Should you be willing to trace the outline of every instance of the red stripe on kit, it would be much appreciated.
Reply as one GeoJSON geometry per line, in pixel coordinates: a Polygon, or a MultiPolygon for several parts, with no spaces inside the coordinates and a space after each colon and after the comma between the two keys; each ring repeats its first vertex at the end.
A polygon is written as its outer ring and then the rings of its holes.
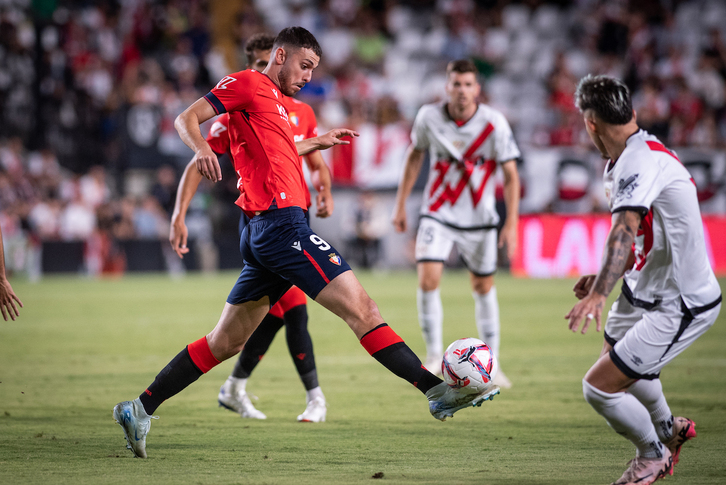
{"type": "Polygon", "coordinates": [[[320,267],[313,257],[305,250],[303,250],[303,251],[305,255],[323,278],[326,283],[330,283],[330,281],[320,267]]]}
{"type": "Polygon", "coordinates": [[[400,342],[404,340],[394,332],[389,326],[385,325],[377,328],[366,334],[360,341],[361,344],[371,356],[372,355],[385,348],[400,342]]]}
{"type": "Polygon", "coordinates": [[[206,373],[221,362],[214,357],[210,349],[206,337],[206,336],[188,345],[187,349],[194,364],[204,373],[206,373]]]}

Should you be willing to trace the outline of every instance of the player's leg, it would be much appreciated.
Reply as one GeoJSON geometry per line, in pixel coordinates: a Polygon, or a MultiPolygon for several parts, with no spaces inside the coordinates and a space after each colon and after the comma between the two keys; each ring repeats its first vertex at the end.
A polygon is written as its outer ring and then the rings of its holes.
{"type": "Polygon", "coordinates": [[[220,405],[239,414],[243,418],[266,419],[266,415],[255,408],[246,389],[247,380],[268,349],[278,331],[284,324],[282,316],[282,310],[278,302],[265,317],[246,343],[239,356],[232,372],[220,389],[218,396],[218,401],[220,405]]]}
{"type": "Polygon", "coordinates": [[[417,290],[417,306],[419,323],[426,347],[426,354],[425,367],[435,374],[441,375],[441,365],[443,354],[443,309],[439,287],[444,267],[444,262],[425,261],[417,263],[417,269],[419,286],[417,290]]]}
{"type": "Polygon", "coordinates": [[[362,287],[346,262],[333,247],[313,232],[306,224],[301,209],[283,209],[261,218],[265,225],[259,236],[276,242],[260,249],[258,258],[268,269],[282,276],[346,322],[369,353],[393,373],[405,379],[427,395],[431,412],[438,419],[442,419],[467,406],[478,405],[500,391],[495,385],[479,394],[463,395],[458,391],[451,388],[425,369],[418,358],[396,333],[386,324],[380,314],[377,306],[362,287]]]}
{"type": "Polygon", "coordinates": [[[494,385],[481,393],[464,395],[453,389],[423,367],[419,359],[405,343],[384,321],[375,303],[366,293],[351,270],[339,275],[320,291],[315,300],[344,320],[359,339],[361,344],[376,360],[393,373],[409,382],[427,396],[430,411],[437,419],[444,420],[459,410],[471,406],[477,406],[499,393],[499,387],[494,385]]]}
{"type": "Polygon", "coordinates": [[[419,322],[426,347],[427,356],[425,360],[425,367],[438,375],[441,375],[441,365],[444,347],[443,342],[443,308],[439,290],[440,282],[444,267],[444,262],[450,254],[453,247],[452,230],[431,218],[422,218],[417,233],[415,251],[418,276],[417,305],[419,322]]]}
{"type": "Polygon", "coordinates": [[[512,384],[503,371],[500,350],[500,316],[496,288],[494,284],[494,274],[497,268],[497,233],[495,229],[487,229],[480,231],[460,231],[456,233],[456,245],[470,273],[472,289],[472,295],[475,302],[475,322],[479,337],[490,346],[499,360],[499,370],[494,379],[494,383],[504,388],[511,388],[512,384]]]}
{"type": "Polygon", "coordinates": [[[115,405],[113,416],[123,429],[129,446],[137,457],[146,458],[145,441],[153,413],[162,403],[180,392],[216,365],[239,352],[247,339],[257,326],[269,309],[269,297],[264,297],[257,301],[250,301],[237,305],[227,303],[217,324],[210,334],[188,345],[167,364],[140,396],[135,401],[125,401],[115,405]]]}
{"type": "Polygon", "coordinates": [[[313,349],[313,343],[308,328],[308,319],[307,306],[305,302],[306,297],[302,291],[295,287],[291,291],[299,292],[299,297],[303,300],[285,311],[284,319],[286,331],[287,345],[294,364],[306,391],[306,410],[296,418],[301,422],[324,422],[327,414],[327,405],[325,397],[319,384],[313,349]]]}

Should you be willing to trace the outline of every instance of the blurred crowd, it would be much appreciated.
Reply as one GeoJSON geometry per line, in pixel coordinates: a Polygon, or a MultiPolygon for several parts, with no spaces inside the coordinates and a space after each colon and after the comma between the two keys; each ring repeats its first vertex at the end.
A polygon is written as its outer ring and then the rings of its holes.
{"type": "MultiPolygon", "coordinates": [[[[482,73],[485,101],[505,113],[522,147],[590,146],[572,96],[578,80],[587,73],[604,73],[624,79],[632,91],[639,123],[672,147],[726,148],[726,3],[715,0],[521,0],[237,0],[101,0],[0,0],[0,221],[4,235],[23,241],[97,239],[102,265],[113,264],[114,243],[125,239],[166,237],[178,178],[192,154],[173,130],[173,119],[224,75],[245,65],[243,42],[257,32],[273,33],[288,25],[302,25],[315,33],[325,53],[312,81],[298,96],[315,108],[321,127],[351,126],[363,134],[353,145],[326,153],[336,184],[376,190],[396,188],[413,118],[422,104],[443,98],[445,63],[456,58],[473,58],[482,73]]],[[[204,186],[194,204],[196,238],[209,241],[222,232],[235,233],[234,179],[230,185],[204,186]]]]}

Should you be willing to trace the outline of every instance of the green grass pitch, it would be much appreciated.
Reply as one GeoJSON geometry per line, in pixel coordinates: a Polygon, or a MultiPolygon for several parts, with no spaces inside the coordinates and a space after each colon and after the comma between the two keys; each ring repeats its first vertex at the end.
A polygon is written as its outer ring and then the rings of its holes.
{"type": "MultiPolygon", "coordinates": [[[[563,316],[574,303],[571,280],[520,280],[501,274],[497,278],[502,324],[502,366],[515,385],[480,408],[463,410],[442,424],[430,416],[425,399],[416,389],[389,373],[365,352],[345,324],[314,303],[310,304],[310,328],[314,341],[320,382],[328,400],[327,423],[301,424],[294,420],[304,408],[304,391],[287,352],[284,337],[279,335],[248,383],[248,391],[260,397],[255,405],[269,416],[266,421],[244,420],[216,405],[217,390],[231,370],[234,361],[226,361],[159,409],[147,440],[148,460],[134,459],[111,415],[116,402],[135,398],[178,351],[213,328],[237,274],[225,272],[215,276],[191,275],[176,281],[164,276],[134,276],[116,280],[88,280],[80,277],[47,278],[37,285],[14,280],[14,289],[26,305],[17,322],[0,322],[0,484],[61,483],[317,484],[370,483],[455,484],[482,483],[508,485],[551,484],[602,484],[617,480],[635,451],[631,444],[614,433],[582,398],[581,378],[599,354],[603,337],[593,329],[585,336],[568,332],[563,316]]],[[[662,381],[673,412],[696,420],[699,437],[686,445],[671,484],[725,484],[726,475],[726,311],[713,328],[662,372],[662,381]]],[[[415,273],[358,273],[360,280],[379,305],[383,316],[420,356],[424,349],[417,322],[415,299],[415,273]]],[[[444,342],[476,335],[468,276],[464,272],[448,271],[441,286],[445,312],[444,342]]]]}

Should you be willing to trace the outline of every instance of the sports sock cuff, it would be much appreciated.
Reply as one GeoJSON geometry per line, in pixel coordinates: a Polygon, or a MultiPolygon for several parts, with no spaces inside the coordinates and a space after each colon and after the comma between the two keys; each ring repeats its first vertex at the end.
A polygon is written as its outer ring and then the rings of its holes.
{"type": "Polygon", "coordinates": [[[202,373],[206,373],[221,362],[215,358],[209,347],[206,336],[205,336],[200,339],[188,345],[187,347],[191,360],[199,369],[202,373]]]}
{"type": "Polygon", "coordinates": [[[402,343],[403,339],[394,332],[386,323],[382,323],[365,334],[360,340],[361,345],[365,348],[368,353],[372,355],[381,350],[397,343],[402,343]]]}

